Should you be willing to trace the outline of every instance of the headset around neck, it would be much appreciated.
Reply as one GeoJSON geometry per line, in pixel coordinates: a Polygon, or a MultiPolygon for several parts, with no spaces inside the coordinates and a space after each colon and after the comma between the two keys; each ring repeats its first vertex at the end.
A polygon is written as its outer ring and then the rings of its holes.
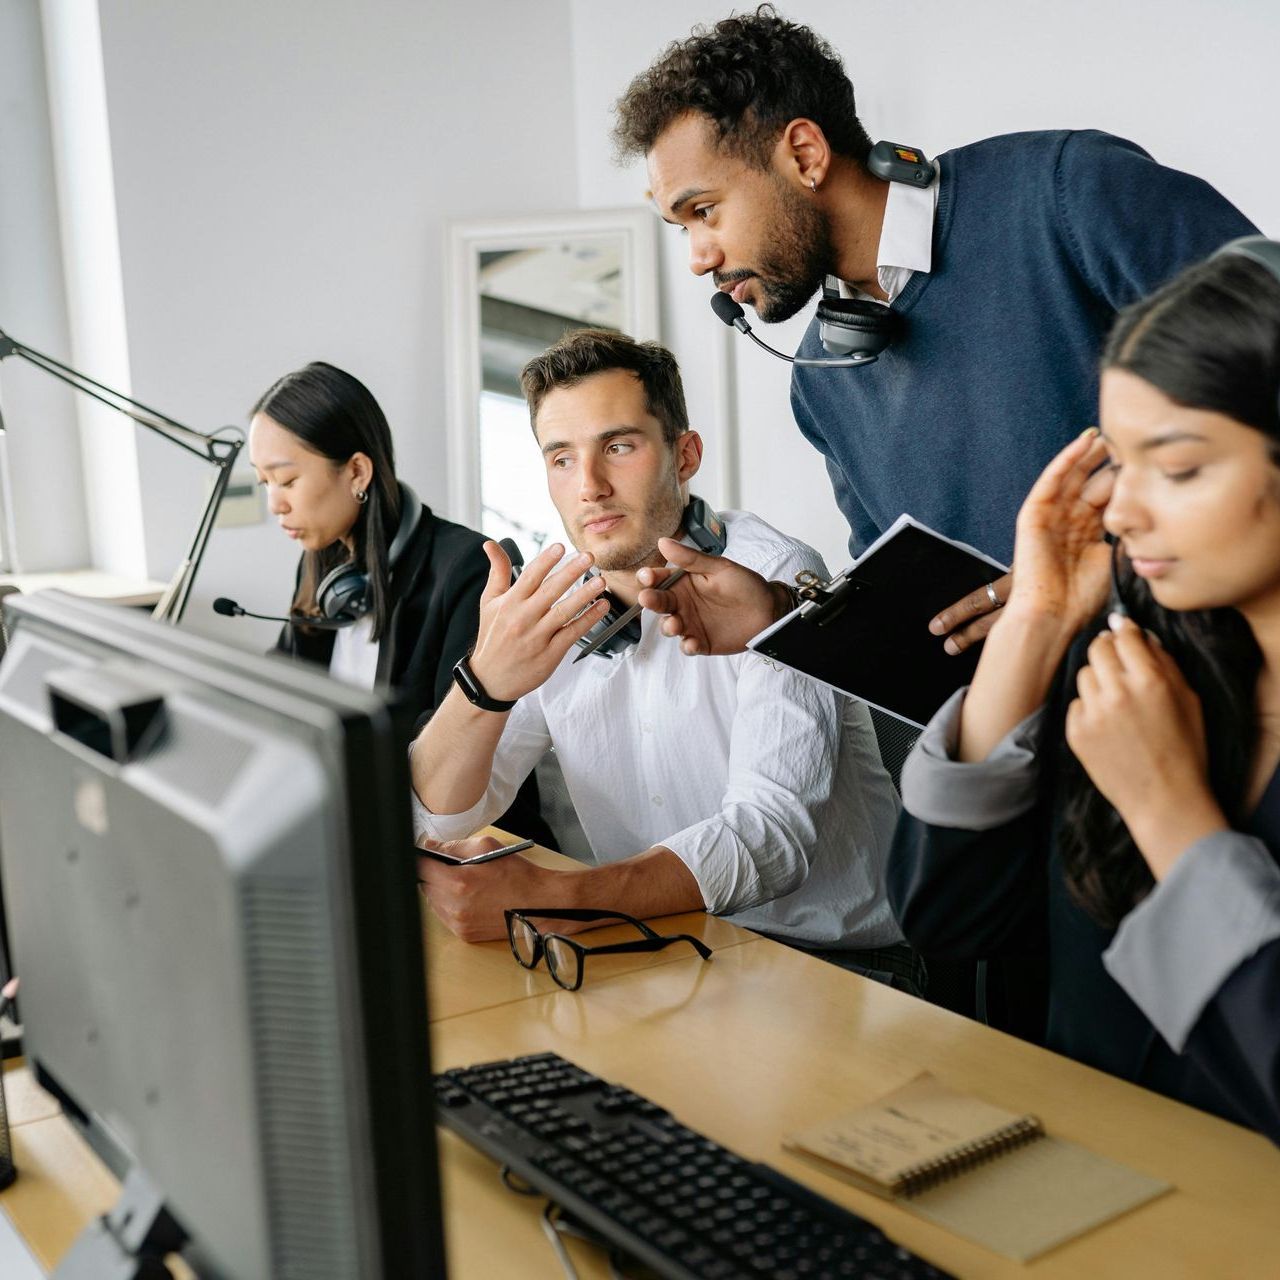
{"type": "MultiPolygon", "coordinates": [[[[316,587],[316,606],[321,618],[339,627],[354,625],[369,612],[372,605],[371,584],[366,570],[352,559],[334,567],[316,587]]],[[[393,571],[406,546],[411,540],[420,520],[422,509],[416,494],[405,482],[398,482],[400,498],[400,519],[388,553],[389,570],[393,571]]]]}
{"type": "MultiPolygon", "coordinates": [[[[642,631],[640,615],[635,616],[623,627],[594,648],[597,638],[620,618],[629,607],[606,589],[602,594],[608,605],[607,613],[577,642],[579,647],[601,657],[612,658],[640,641],[642,631]]],[[[727,541],[724,523],[716,512],[701,498],[692,495],[683,512],[680,532],[705,554],[716,556],[723,554],[727,541]]],[[[587,577],[597,575],[600,571],[591,569],[587,577]]]]}

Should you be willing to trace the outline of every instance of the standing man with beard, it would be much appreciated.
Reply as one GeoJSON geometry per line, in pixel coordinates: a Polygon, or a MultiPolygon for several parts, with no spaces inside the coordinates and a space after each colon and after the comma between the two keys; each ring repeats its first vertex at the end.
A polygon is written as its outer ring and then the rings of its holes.
{"type": "MultiPolygon", "coordinates": [[[[515,855],[476,867],[447,867],[424,858],[421,871],[433,907],[449,927],[469,941],[504,936],[503,908],[600,908],[643,917],[705,909],[855,968],[921,989],[924,977],[888,912],[883,886],[884,861],[898,811],[894,790],[880,761],[866,708],[753,654],[690,663],[658,634],[657,619],[644,615],[633,643],[620,652],[573,661],[574,642],[601,618],[604,587],[625,607],[636,602],[639,567],[661,565],[658,538],[679,535],[703,442],[689,426],[678,367],[666,349],[607,331],[573,332],[527,366],[522,379],[552,498],[579,553],[562,563],[558,545],[534,559],[514,585],[502,550],[486,543],[493,570],[481,603],[478,638],[460,688],[451,692],[417,740],[412,759],[417,833],[435,841],[462,838],[495,819],[548,746],[554,748],[597,866],[578,872],[549,871],[515,855]]],[[[818,554],[745,512],[723,513],[726,553],[768,576],[823,569],[818,554]]]]}
{"type": "MultiPolygon", "coordinates": [[[[653,198],[662,216],[688,233],[691,268],[772,323],[795,315],[825,283],[834,294],[889,306],[896,336],[877,362],[862,368],[794,369],[791,401],[798,426],[823,455],[857,554],[903,511],[1006,562],[1011,558],[1016,510],[1045,463],[1094,418],[1101,343],[1116,312],[1226,242],[1256,229],[1205,182],[1160,165],[1135,144],[1095,131],[1033,132],[996,137],[940,155],[928,189],[882,180],[866,168],[872,142],[856,116],[854,94],[839,57],[819,36],[765,5],[674,43],[630,85],[617,106],[615,138],[620,156],[645,155],[653,198]]],[[[789,605],[786,592],[727,564],[662,546],[674,563],[694,570],[675,591],[646,593],[643,604],[670,615],[663,630],[684,635],[686,652],[733,652],[789,605]]],[[[992,612],[1009,594],[1006,580],[950,609],[930,626],[955,653],[989,630],[992,612]]],[[[796,354],[823,357],[816,317],[796,354]]]]}

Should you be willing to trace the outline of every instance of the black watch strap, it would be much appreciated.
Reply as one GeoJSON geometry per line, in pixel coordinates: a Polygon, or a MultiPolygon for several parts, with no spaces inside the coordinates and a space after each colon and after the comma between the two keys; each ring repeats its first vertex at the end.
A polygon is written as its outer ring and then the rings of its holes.
{"type": "Polygon", "coordinates": [[[484,710],[498,712],[508,711],[515,706],[515,700],[505,701],[491,698],[476,677],[470,666],[468,653],[453,666],[452,675],[454,681],[470,703],[484,710]]]}

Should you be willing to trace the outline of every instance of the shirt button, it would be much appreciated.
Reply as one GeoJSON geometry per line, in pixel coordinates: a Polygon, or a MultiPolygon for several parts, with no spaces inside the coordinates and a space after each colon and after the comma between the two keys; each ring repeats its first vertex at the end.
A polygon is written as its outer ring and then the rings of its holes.
{"type": "Polygon", "coordinates": [[[651,801],[655,807],[661,808],[663,805],[663,798],[659,795],[651,796],[651,801]]]}

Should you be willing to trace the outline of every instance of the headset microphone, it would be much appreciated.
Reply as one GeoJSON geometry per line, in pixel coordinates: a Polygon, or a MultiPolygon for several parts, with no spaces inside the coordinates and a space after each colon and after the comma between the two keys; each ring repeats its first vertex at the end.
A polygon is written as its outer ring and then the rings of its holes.
{"type": "Polygon", "coordinates": [[[217,597],[212,604],[213,611],[221,615],[231,617],[246,616],[262,620],[283,622],[298,626],[304,626],[322,630],[339,630],[351,624],[351,620],[337,621],[293,612],[288,616],[264,615],[246,610],[236,602],[226,597],[217,597]]]}
{"type": "Polygon", "coordinates": [[[1108,617],[1115,615],[1130,617],[1129,610],[1122,595],[1119,573],[1119,557],[1121,553],[1120,539],[1108,534],[1106,539],[1110,544],[1110,594],[1108,606],[1108,617]]]}
{"type": "Polygon", "coordinates": [[[840,368],[859,367],[873,363],[890,342],[897,328],[898,318],[888,307],[870,301],[825,297],[818,307],[820,334],[824,348],[842,353],[838,358],[810,358],[789,356],[769,346],[756,336],[747,320],[743,308],[728,294],[719,290],[711,296],[711,308],[724,323],[737,329],[766,351],[799,367],[840,368]]]}

